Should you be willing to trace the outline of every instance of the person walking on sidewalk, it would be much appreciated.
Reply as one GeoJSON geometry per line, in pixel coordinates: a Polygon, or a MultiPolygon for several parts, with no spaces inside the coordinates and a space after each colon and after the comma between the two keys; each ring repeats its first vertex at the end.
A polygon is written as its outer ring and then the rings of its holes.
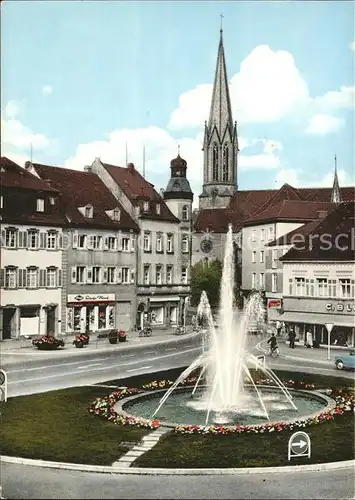
{"type": "Polygon", "coordinates": [[[306,334],[306,347],[309,348],[313,348],[313,336],[311,331],[310,333],[309,329],[306,334]]]}
{"type": "Polygon", "coordinates": [[[295,332],[291,327],[289,334],[289,348],[295,349],[295,342],[296,336],[295,332]]]}

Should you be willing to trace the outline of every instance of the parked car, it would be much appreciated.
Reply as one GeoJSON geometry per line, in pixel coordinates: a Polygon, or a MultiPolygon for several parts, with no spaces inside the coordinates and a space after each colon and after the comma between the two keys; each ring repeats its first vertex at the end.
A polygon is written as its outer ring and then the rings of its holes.
{"type": "Polygon", "coordinates": [[[335,357],[335,364],[336,368],[340,370],[347,369],[355,369],[355,350],[348,353],[350,354],[339,355],[335,357]]]}

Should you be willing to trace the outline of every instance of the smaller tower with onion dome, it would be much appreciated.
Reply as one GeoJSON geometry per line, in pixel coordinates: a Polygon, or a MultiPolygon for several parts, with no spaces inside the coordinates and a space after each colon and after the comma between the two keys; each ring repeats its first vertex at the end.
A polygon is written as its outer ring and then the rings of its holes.
{"type": "Polygon", "coordinates": [[[187,162],[181,157],[179,151],[177,157],[170,162],[171,176],[163,196],[166,203],[173,214],[180,219],[181,222],[185,224],[191,222],[192,209],[193,193],[186,175],[187,173],[187,162]]]}

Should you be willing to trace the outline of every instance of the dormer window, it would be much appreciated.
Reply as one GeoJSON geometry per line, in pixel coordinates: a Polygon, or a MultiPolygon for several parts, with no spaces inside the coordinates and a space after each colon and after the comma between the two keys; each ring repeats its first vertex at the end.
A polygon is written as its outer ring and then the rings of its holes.
{"type": "Polygon", "coordinates": [[[84,213],[84,217],[88,219],[92,219],[93,217],[93,206],[91,205],[87,205],[85,208],[84,213]]]}
{"type": "Polygon", "coordinates": [[[159,215],[161,212],[161,206],[160,204],[156,204],[156,213],[159,215]]]}
{"type": "Polygon", "coordinates": [[[120,209],[116,209],[114,210],[113,211],[113,217],[112,217],[114,221],[120,221],[120,209]]]}
{"type": "Polygon", "coordinates": [[[50,197],[49,200],[50,205],[53,205],[51,206],[55,205],[55,198],[54,197],[50,197]]]}
{"type": "Polygon", "coordinates": [[[143,209],[145,212],[149,210],[149,203],[148,201],[144,201],[143,204],[143,209]]]}
{"type": "Polygon", "coordinates": [[[187,221],[189,217],[189,212],[187,204],[186,206],[185,204],[182,208],[182,219],[183,221],[187,221]]]}
{"type": "Polygon", "coordinates": [[[140,206],[136,206],[135,208],[135,212],[136,216],[139,216],[141,211],[140,206]]]}
{"type": "Polygon", "coordinates": [[[42,198],[38,198],[37,201],[37,209],[36,207],[37,212],[44,212],[44,199],[42,198]]]}

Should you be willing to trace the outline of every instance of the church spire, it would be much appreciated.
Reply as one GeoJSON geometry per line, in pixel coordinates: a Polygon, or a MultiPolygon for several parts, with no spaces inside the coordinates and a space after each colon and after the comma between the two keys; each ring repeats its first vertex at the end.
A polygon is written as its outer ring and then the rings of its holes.
{"type": "Polygon", "coordinates": [[[208,126],[210,133],[212,133],[214,126],[216,126],[219,136],[222,139],[227,126],[232,134],[233,124],[229,91],[223,39],[223,29],[222,22],[223,16],[221,13],[221,20],[220,37],[215,75],[210,112],[208,126]]]}
{"type": "Polygon", "coordinates": [[[335,154],[334,159],[334,178],[332,191],[331,198],[331,202],[337,204],[341,202],[340,190],[337,172],[337,157],[335,154]]]}

